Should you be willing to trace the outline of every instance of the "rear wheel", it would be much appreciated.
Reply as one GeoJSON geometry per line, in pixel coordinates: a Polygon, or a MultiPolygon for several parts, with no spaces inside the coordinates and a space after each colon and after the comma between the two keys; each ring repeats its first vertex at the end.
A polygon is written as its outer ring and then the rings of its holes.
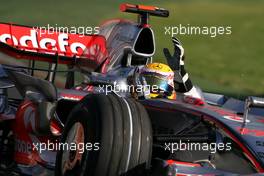
{"type": "Polygon", "coordinates": [[[150,168],[152,141],[152,131],[150,121],[146,111],[143,106],[131,99],[127,99],[121,98],[115,95],[110,95],[94,94],[86,97],[73,109],[69,116],[62,135],[61,144],[73,145],[78,146],[72,150],[59,150],[57,155],[56,164],[56,175],[86,175],[115,176],[124,174],[139,175],[144,175],[146,170],[150,168]]]}

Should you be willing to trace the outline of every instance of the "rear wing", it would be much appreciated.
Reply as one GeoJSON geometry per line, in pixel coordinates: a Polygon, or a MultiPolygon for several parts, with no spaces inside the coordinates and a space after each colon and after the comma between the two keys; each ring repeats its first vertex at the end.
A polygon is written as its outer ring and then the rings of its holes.
{"type": "Polygon", "coordinates": [[[87,66],[91,69],[95,69],[104,61],[107,56],[106,42],[104,37],[99,35],[83,35],[79,34],[65,33],[58,31],[52,31],[34,27],[24,26],[7,23],[0,23],[0,51],[17,58],[49,62],[52,63],[58,63],[71,65],[80,63],[79,64],[87,66]]]}

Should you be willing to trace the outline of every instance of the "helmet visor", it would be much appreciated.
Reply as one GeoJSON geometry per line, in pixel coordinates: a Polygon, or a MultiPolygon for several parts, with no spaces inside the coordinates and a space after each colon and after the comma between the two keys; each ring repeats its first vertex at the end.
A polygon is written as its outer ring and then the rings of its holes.
{"type": "Polygon", "coordinates": [[[146,81],[147,85],[150,86],[150,92],[152,93],[156,93],[160,94],[164,93],[166,95],[171,95],[173,91],[173,87],[172,86],[168,84],[168,82],[167,78],[162,75],[153,75],[153,73],[149,74],[144,74],[143,76],[146,81]]]}

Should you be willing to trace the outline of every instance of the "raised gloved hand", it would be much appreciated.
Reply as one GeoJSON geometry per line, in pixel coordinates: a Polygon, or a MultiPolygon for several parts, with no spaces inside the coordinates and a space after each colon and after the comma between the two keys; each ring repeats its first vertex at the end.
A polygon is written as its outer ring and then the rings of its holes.
{"type": "Polygon", "coordinates": [[[174,53],[172,56],[167,48],[162,49],[167,60],[168,65],[169,65],[174,72],[174,78],[175,88],[176,92],[179,92],[184,93],[190,91],[193,87],[193,85],[189,77],[184,68],[184,49],[178,39],[174,37],[172,37],[172,41],[174,46],[174,53]]]}
{"type": "Polygon", "coordinates": [[[181,69],[180,66],[180,65],[184,65],[184,49],[181,44],[179,40],[177,38],[173,37],[172,36],[172,40],[174,47],[174,52],[173,57],[170,53],[168,49],[169,48],[164,48],[163,51],[166,58],[169,66],[174,70],[178,70],[177,71],[181,69]]]}

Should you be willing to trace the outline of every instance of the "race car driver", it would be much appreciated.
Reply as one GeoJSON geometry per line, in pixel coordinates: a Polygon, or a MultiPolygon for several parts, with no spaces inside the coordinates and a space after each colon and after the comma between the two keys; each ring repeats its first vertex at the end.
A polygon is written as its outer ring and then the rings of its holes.
{"type": "Polygon", "coordinates": [[[150,98],[162,98],[164,97],[170,99],[176,99],[176,93],[174,89],[174,73],[172,69],[167,65],[162,63],[151,63],[144,66],[141,70],[141,75],[145,80],[147,85],[150,85],[150,98]]]}
{"type": "Polygon", "coordinates": [[[148,85],[157,85],[160,90],[155,92],[151,91],[150,98],[154,98],[159,97],[163,95],[170,99],[175,99],[176,95],[175,91],[186,96],[190,96],[194,98],[202,99],[201,94],[197,89],[192,83],[187,72],[185,71],[184,64],[184,49],[180,42],[177,38],[173,37],[172,40],[174,47],[174,53],[175,54],[171,55],[168,49],[164,48],[163,52],[167,60],[168,65],[160,63],[154,63],[148,64],[141,69],[141,74],[145,79],[148,85]]]}

